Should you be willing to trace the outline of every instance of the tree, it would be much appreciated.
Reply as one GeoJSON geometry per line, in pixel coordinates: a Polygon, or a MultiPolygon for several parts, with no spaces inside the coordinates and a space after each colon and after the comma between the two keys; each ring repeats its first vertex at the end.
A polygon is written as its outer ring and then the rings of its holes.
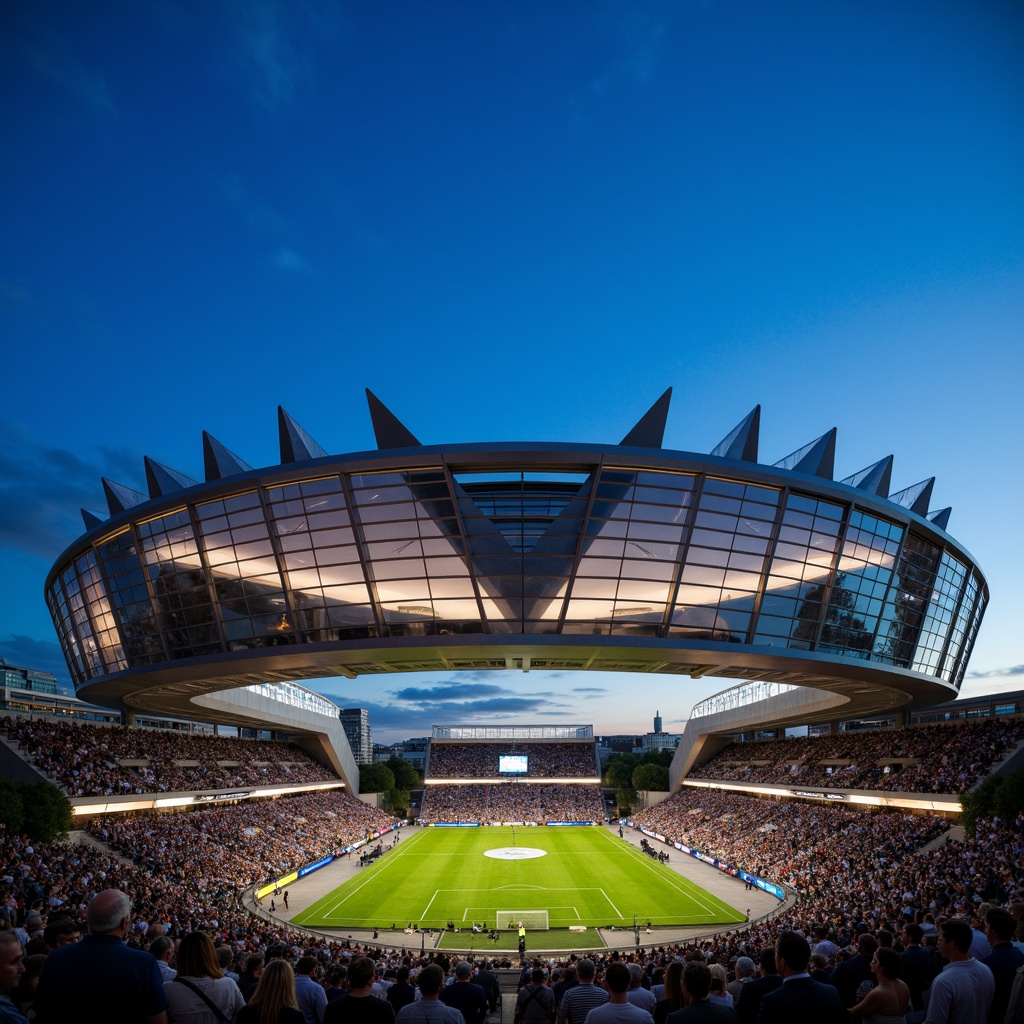
{"type": "Polygon", "coordinates": [[[20,787],[24,813],[23,831],[34,841],[49,843],[66,838],[72,826],[72,814],[70,801],[64,792],[54,784],[49,782],[40,783],[23,783],[20,787]]]}
{"type": "Polygon", "coordinates": [[[634,770],[640,762],[640,758],[633,754],[620,753],[611,755],[606,763],[605,768],[605,778],[606,784],[616,789],[632,789],[632,775],[634,770]]]}
{"type": "Polygon", "coordinates": [[[401,790],[409,790],[418,788],[422,782],[418,771],[409,761],[397,756],[391,756],[386,763],[387,768],[391,771],[395,779],[394,788],[401,790]]]}
{"type": "Polygon", "coordinates": [[[634,789],[644,791],[659,791],[663,792],[669,790],[669,775],[668,768],[662,765],[652,764],[640,764],[632,773],[632,785],[634,789]]]}
{"type": "Polygon", "coordinates": [[[20,834],[23,830],[24,816],[24,810],[20,787],[8,778],[0,776],[0,823],[4,828],[8,836],[20,834]]]}
{"type": "Polygon", "coordinates": [[[361,793],[378,793],[392,791],[395,787],[395,779],[393,774],[386,764],[380,762],[360,767],[360,781],[359,788],[361,793]]]}
{"type": "Polygon", "coordinates": [[[398,788],[396,788],[387,792],[381,803],[383,809],[393,814],[397,817],[404,818],[408,816],[408,810],[410,799],[409,791],[398,788]]]}

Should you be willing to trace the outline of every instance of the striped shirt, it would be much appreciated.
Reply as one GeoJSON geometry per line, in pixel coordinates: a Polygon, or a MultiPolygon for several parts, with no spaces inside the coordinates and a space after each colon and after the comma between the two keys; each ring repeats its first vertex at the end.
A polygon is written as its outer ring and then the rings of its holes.
{"type": "Polygon", "coordinates": [[[602,1005],[607,1002],[609,997],[607,991],[591,983],[580,983],[566,992],[558,1009],[558,1018],[564,1020],[569,1024],[582,1024],[590,1010],[602,1005]]]}

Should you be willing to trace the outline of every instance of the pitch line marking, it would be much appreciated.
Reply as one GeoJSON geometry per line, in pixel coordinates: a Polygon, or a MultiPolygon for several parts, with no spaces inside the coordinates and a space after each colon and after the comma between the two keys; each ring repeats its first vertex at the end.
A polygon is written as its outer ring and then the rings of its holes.
{"type": "Polygon", "coordinates": [[[604,896],[606,900],[612,908],[615,913],[620,919],[624,919],[621,913],[615,905],[610,899],[604,889],[600,888],[599,890],[604,896]]]}
{"type": "Polygon", "coordinates": [[[421,913],[420,918],[421,920],[427,917],[427,912],[434,901],[436,897],[441,890],[435,890],[435,892],[424,911],[421,913]]]}
{"type": "MultiPolygon", "coordinates": [[[[330,905],[328,910],[322,912],[325,917],[330,916],[345,902],[377,877],[389,866],[395,862],[398,858],[387,858],[384,863],[380,865],[379,869],[368,874],[366,880],[354,888],[334,904],[330,905]]],[[[415,843],[424,833],[422,832],[412,838],[411,843],[415,843]]],[[[316,904],[313,904],[308,910],[312,911],[316,904]]]]}
{"type": "MultiPolygon", "coordinates": [[[[649,859],[647,855],[643,853],[631,844],[629,844],[633,859],[638,860],[659,877],[667,881],[671,886],[697,904],[712,918],[717,917],[715,910],[700,899],[686,887],[677,884],[674,877],[667,877],[655,871],[653,865],[647,863],[649,859]]],[[[686,882],[688,887],[695,889],[699,888],[696,884],[682,876],[678,876],[681,880],[686,882]]],[[[723,902],[719,901],[723,907],[729,910],[735,910],[723,902]]],[[[613,838],[610,833],[604,832],[608,839],[614,843],[613,838]]]]}

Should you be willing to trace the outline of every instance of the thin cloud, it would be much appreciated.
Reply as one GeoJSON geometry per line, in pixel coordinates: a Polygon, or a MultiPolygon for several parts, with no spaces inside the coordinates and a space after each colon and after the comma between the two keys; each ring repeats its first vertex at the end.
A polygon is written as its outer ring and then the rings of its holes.
{"type": "Polygon", "coordinates": [[[32,555],[51,559],[85,530],[78,512],[81,507],[102,510],[105,506],[101,482],[103,475],[117,480],[139,488],[143,467],[142,455],[128,449],[100,448],[92,459],[85,459],[66,449],[47,446],[38,441],[22,424],[0,420],[0,542],[32,555]]]}
{"type": "Polygon", "coordinates": [[[33,27],[29,32],[29,38],[25,40],[23,52],[29,66],[42,78],[74,100],[96,118],[109,121],[117,118],[118,112],[110,89],[103,75],[98,71],[85,65],[68,42],[57,34],[45,28],[33,27]]]}
{"type": "Polygon", "coordinates": [[[445,685],[430,687],[407,687],[397,691],[390,691],[396,700],[421,703],[455,699],[478,698],[509,694],[514,692],[495,684],[475,683],[461,684],[456,682],[445,685]]]}
{"type": "Polygon", "coordinates": [[[273,260],[274,265],[280,269],[293,273],[301,273],[307,270],[307,263],[300,255],[290,248],[284,247],[280,247],[274,255],[273,260]]]}
{"type": "Polygon", "coordinates": [[[577,687],[572,690],[573,693],[589,694],[601,694],[610,692],[609,688],[599,687],[577,687]]]}
{"type": "Polygon", "coordinates": [[[965,678],[969,680],[996,679],[1024,676],[1024,663],[1010,667],[983,671],[967,671],[965,678]]]}
{"type": "Polygon", "coordinates": [[[45,641],[18,634],[8,634],[0,638],[0,656],[10,665],[22,668],[27,668],[50,673],[67,687],[71,688],[70,677],[59,644],[54,641],[45,641]]]}
{"type": "Polygon", "coordinates": [[[314,64],[310,57],[319,42],[336,31],[339,11],[319,3],[296,0],[230,0],[226,5],[230,37],[230,72],[255,103],[271,114],[287,108],[312,81],[314,64]]]}

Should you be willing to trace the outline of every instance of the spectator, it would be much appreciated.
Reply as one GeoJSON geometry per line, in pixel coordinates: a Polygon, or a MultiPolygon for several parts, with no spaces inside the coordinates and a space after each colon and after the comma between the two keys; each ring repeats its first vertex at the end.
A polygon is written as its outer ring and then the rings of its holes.
{"type": "Polygon", "coordinates": [[[874,936],[864,933],[857,939],[857,954],[839,964],[831,972],[829,982],[837,991],[844,1008],[849,1009],[858,1001],[858,990],[862,983],[873,981],[872,959],[878,947],[878,943],[874,936]]]}
{"type": "MultiPolygon", "coordinates": [[[[262,954],[250,954],[245,959],[242,973],[238,982],[240,990],[247,1003],[251,1001],[265,968],[265,961],[262,954]]],[[[294,975],[291,974],[290,988],[294,992],[294,975]]],[[[280,984],[280,978],[275,984],[280,984]]]]}
{"type": "Polygon", "coordinates": [[[995,985],[994,994],[989,1016],[990,1024],[1002,1024],[1006,1012],[1015,975],[1024,964],[1024,953],[1013,946],[1012,941],[1016,928],[1016,921],[1008,911],[1001,908],[993,908],[987,912],[985,920],[986,937],[991,945],[991,952],[981,962],[992,971],[995,985]]]}
{"type": "Polygon", "coordinates": [[[281,959],[266,966],[248,1004],[240,1010],[234,1024],[303,1024],[304,1018],[297,1004],[294,974],[289,964],[281,959]]]}
{"type": "Polygon", "coordinates": [[[994,997],[995,984],[991,970],[971,956],[969,952],[973,936],[969,922],[953,918],[945,921],[940,925],[939,951],[948,962],[933,982],[928,1007],[927,1024],[987,1024],[989,1011],[994,997]]]}
{"type": "Polygon", "coordinates": [[[686,1005],[681,1009],[669,1015],[666,1024],[736,1024],[737,1017],[733,1008],[714,1003],[709,999],[712,980],[711,971],[707,964],[694,958],[684,966],[682,974],[682,986],[686,1005]]]}
{"type": "MultiPolygon", "coordinates": [[[[608,989],[607,1000],[587,1013],[584,1024],[653,1024],[653,1017],[649,1012],[630,1002],[628,998],[628,992],[631,981],[630,972],[627,965],[614,960],[605,970],[605,983],[608,989]]],[[[582,985],[570,991],[567,998],[580,989],[582,985]]]]}
{"type": "Polygon", "coordinates": [[[588,1014],[594,1008],[602,1005],[609,1000],[609,993],[595,985],[596,967],[593,960],[586,958],[578,960],[576,968],[578,984],[566,991],[557,1009],[557,1024],[583,1024],[588,1014]]]}
{"type": "Polygon", "coordinates": [[[173,940],[164,934],[154,939],[149,948],[149,952],[156,960],[163,982],[173,981],[178,972],[170,967],[170,962],[175,953],[175,945],[173,940]]]}
{"type": "Polygon", "coordinates": [[[124,945],[129,932],[131,900],[125,893],[115,889],[106,889],[94,896],[88,903],[86,922],[89,934],[78,943],[57,948],[48,957],[41,974],[34,1007],[38,1024],[61,1024],[80,1018],[83,1006],[103,1006],[108,1021],[146,1021],[150,1024],[167,1024],[167,1001],[159,969],[153,955],[124,945]]]}
{"type": "Polygon", "coordinates": [[[347,997],[329,1002],[323,1014],[324,1024],[395,1024],[395,1011],[389,1002],[372,994],[376,976],[376,963],[368,957],[359,957],[352,961],[348,970],[349,991],[347,997]]]}
{"type": "Polygon", "coordinates": [[[472,968],[467,961],[460,961],[456,964],[454,983],[444,988],[439,998],[448,1006],[460,1010],[466,1024],[483,1024],[488,1012],[487,998],[482,987],[471,982],[472,968]]]}
{"type": "Polygon", "coordinates": [[[555,1019],[555,1002],[552,990],[545,985],[545,970],[540,966],[535,966],[531,973],[531,983],[519,990],[514,1015],[514,1024],[552,1024],[555,1019]]]}
{"type": "Polygon", "coordinates": [[[663,1024],[669,1015],[685,1006],[682,985],[683,962],[675,958],[668,966],[665,977],[664,996],[656,1005],[653,1014],[655,1024],[663,1024]]]}
{"type": "Polygon", "coordinates": [[[742,990],[736,1009],[741,1024],[754,1024],[758,1019],[761,1003],[764,996],[780,987],[784,982],[777,968],[774,948],[766,945],[759,954],[760,976],[747,983],[742,990]]]}
{"type": "Polygon", "coordinates": [[[710,965],[711,980],[708,998],[711,1003],[732,1008],[734,1004],[733,996],[727,990],[727,973],[724,966],[718,963],[710,965]]]}
{"type": "Polygon", "coordinates": [[[877,983],[849,1012],[855,1017],[869,1016],[873,1019],[886,1020],[903,1019],[910,1003],[911,996],[909,987],[901,980],[902,962],[897,954],[891,948],[879,947],[874,954],[871,963],[872,971],[877,983]]]}
{"type": "Polygon", "coordinates": [[[416,988],[410,982],[410,968],[404,964],[398,968],[396,983],[389,988],[386,997],[396,1014],[405,1006],[415,1001],[417,996],[416,988]]]}
{"type": "Polygon", "coordinates": [[[184,936],[176,953],[177,973],[174,979],[164,983],[168,1016],[171,1024],[222,1024],[222,1017],[232,1020],[245,1003],[241,993],[235,981],[225,976],[218,960],[213,942],[205,932],[195,931],[184,936]]]}
{"type": "Polygon", "coordinates": [[[445,973],[438,964],[432,963],[425,966],[418,976],[417,982],[422,999],[402,1007],[396,1018],[396,1024],[465,1024],[462,1015],[459,1011],[447,1006],[439,1000],[439,994],[444,983],[445,973]]]}
{"type": "Polygon", "coordinates": [[[630,982],[627,997],[629,1002],[652,1014],[657,1002],[656,998],[649,990],[642,987],[643,969],[639,963],[628,963],[627,968],[630,975],[630,982]]]}
{"type": "Polygon", "coordinates": [[[314,976],[317,970],[317,960],[312,956],[304,955],[297,962],[294,969],[296,994],[298,1006],[302,1013],[306,1024],[323,1024],[327,1000],[323,987],[315,980],[314,976]]]}
{"type": "Polygon", "coordinates": [[[0,931],[0,1024],[28,1024],[28,1020],[21,1011],[11,1000],[10,995],[18,985],[25,972],[23,947],[13,931],[0,931]]]}
{"type": "Polygon", "coordinates": [[[762,998],[758,1024],[790,1024],[794,1021],[813,1021],[817,1024],[845,1024],[847,1016],[836,990],[831,986],[814,981],[806,971],[810,956],[810,947],[805,938],[795,932],[788,931],[782,933],[776,941],[776,962],[784,983],[774,991],[767,994],[762,998]]]}

